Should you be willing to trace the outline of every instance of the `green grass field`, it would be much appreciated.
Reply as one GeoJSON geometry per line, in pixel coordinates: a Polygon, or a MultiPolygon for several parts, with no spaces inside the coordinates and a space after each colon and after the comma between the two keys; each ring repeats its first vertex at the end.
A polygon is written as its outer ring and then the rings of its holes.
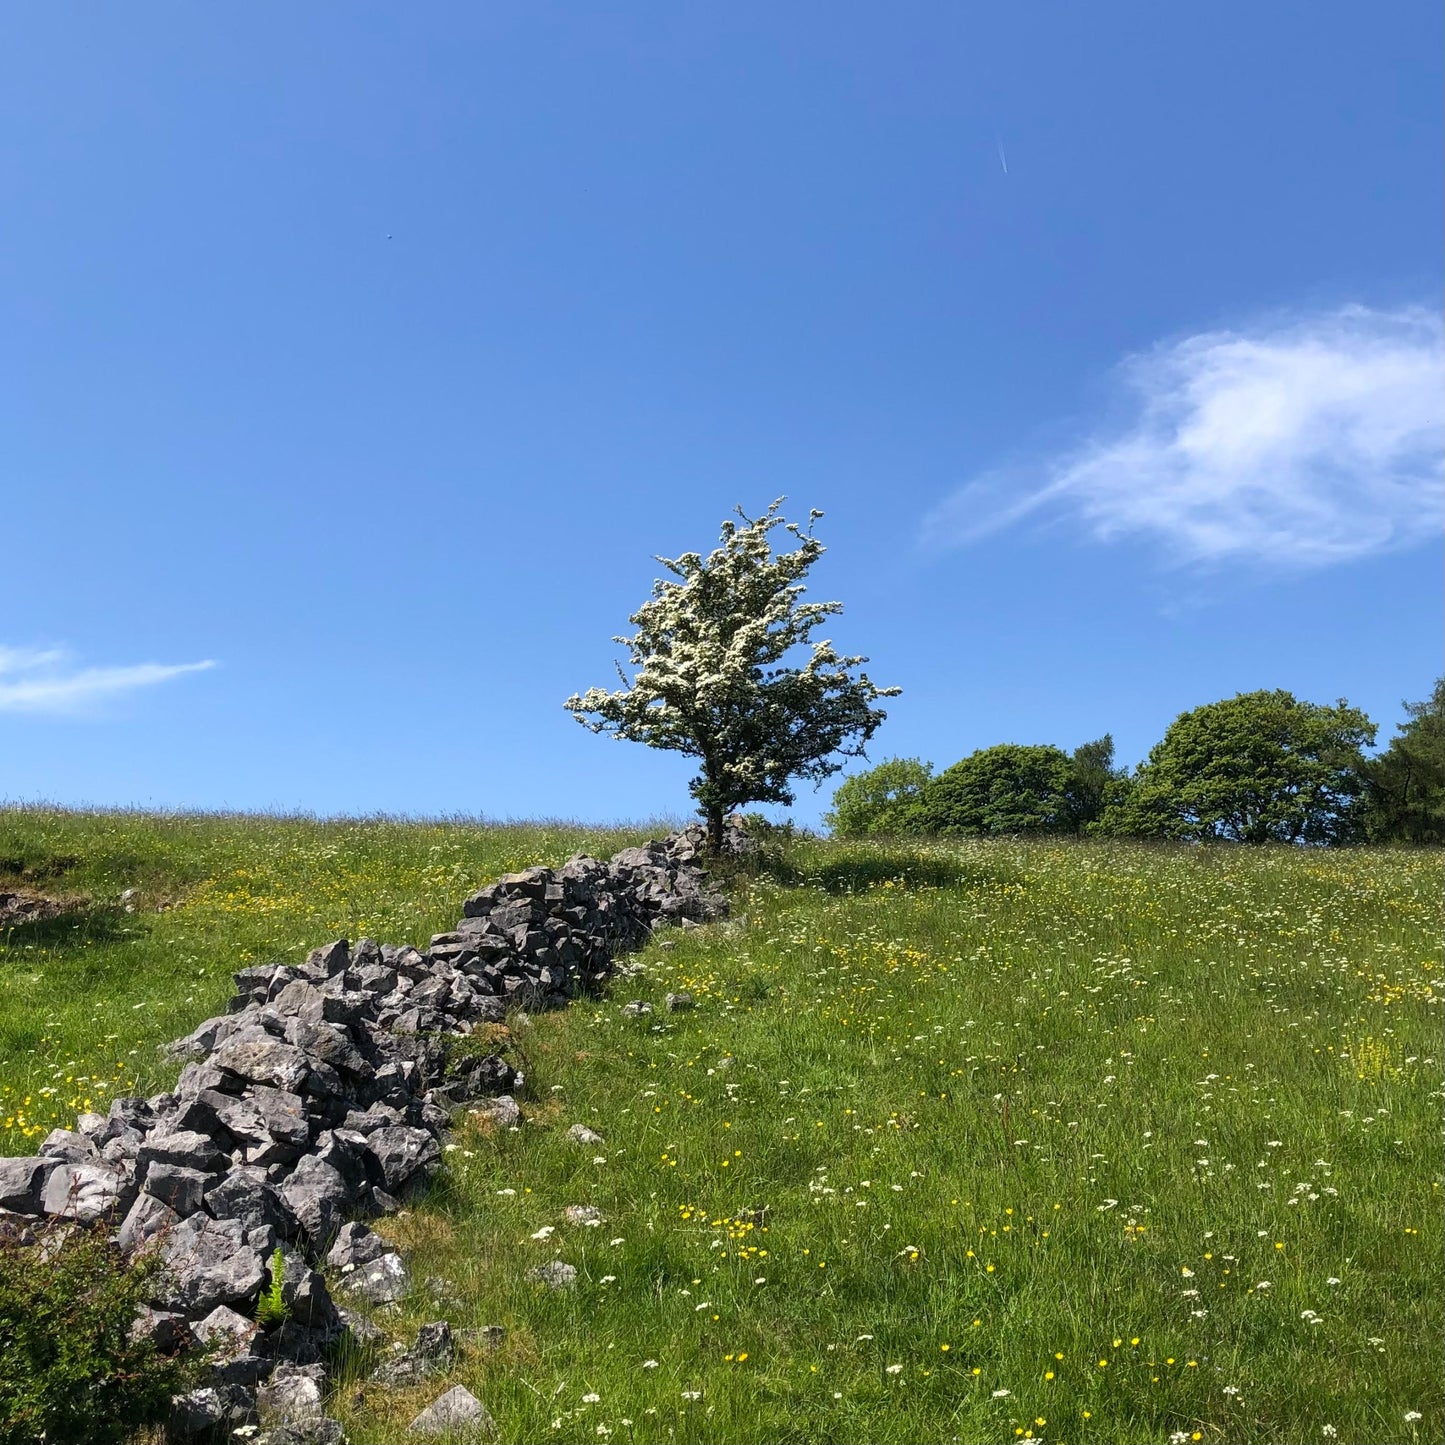
{"type": "MultiPolygon", "coordinates": [[[[501,1349],[467,1351],[452,1378],[412,1391],[368,1385],[359,1369],[342,1370],[333,1407],[357,1442],[397,1441],[409,1416],[449,1383],[464,1382],[489,1406],[504,1441],[1430,1441],[1442,1439],[1442,871],[1439,853],[1201,850],[1039,843],[867,846],[800,840],[758,875],[735,879],[732,921],[656,939],[605,998],[516,1024],[497,1038],[529,1077],[517,1133],[462,1123],[432,1193],[383,1227],[410,1250],[416,1295],[382,1324],[399,1339],[427,1318],[507,1328],[501,1349]],[[576,1291],[549,1295],[526,1274],[554,1257],[580,1270],[576,1291]],[[587,1122],[606,1142],[581,1148],[564,1137],[571,1123],[587,1122]],[[570,1204],[598,1206],[600,1227],[566,1225],[570,1204]],[[694,994],[692,1012],[665,1012],[668,990],[694,994]],[[634,997],[656,1012],[623,1016],[634,997]]],[[[637,835],[573,829],[22,812],[0,812],[0,858],[102,901],[137,887],[137,913],[99,912],[0,942],[0,1150],[20,1153],[89,1100],[166,1083],[156,1046],[222,1005],[229,970],[343,933],[424,942],[480,881],[519,864],[617,848],[637,835]]]]}

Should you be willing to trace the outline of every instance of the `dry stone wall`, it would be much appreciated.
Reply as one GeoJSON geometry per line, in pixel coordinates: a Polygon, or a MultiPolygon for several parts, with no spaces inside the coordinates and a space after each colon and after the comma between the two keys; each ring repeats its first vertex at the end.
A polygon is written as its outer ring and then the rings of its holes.
{"type": "MultiPolygon", "coordinates": [[[[339,1441],[341,1427],[321,1414],[323,1358],[349,1331],[364,1335],[367,1321],[346,1309],[346,1301],[391,1302],[410,1286],[406,1263],[365,1222],[391,1211],[440,1165],[444,1133],[457,1106],[485,1097],[500,1114],[513,1113],[525,1080],[502,1058],[456,1047],[478,1023],[503,1021],[509,1010],[553,1008],[600,987],[619,956],[640,946],[657,926],[715,920],[728,908],[699,862],[704,835],[695,827],[601,861],[579,855],[559,869],[535,868],[504,877],[469,897],[454,931],[433,937],[428,948],[338,940],[313,950],[303,964],[242,968],[228,1013],[207,1020],[170,1049],[186,1061],[174,1090],[148,1099],[117,1098],[106,1115],[83,1114],[73,1130],[54,1130],[35,1157],[0,1159],[0,1228],[21,1241],[43,1216],[111,1230],[124,1250],[155,1249],[164,1262],[156,1292],[136,1326],[166,1351],[202,1345],[215,1354],[208,1382],[177,1401],[169,1433],[180,1440],[259,1421],[274,1441],[339,1441]],[[285,1323],[265,1331],[254,1320],[259,1295],[271,1285],[278,1249],[285,1323]]],[[[746,846],[740,826],[728,834],[731,848],[746,846]]]]}

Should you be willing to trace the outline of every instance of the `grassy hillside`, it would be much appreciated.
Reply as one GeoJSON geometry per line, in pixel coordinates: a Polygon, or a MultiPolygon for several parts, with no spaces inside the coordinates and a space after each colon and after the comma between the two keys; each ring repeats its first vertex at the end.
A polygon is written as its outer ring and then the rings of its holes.
{"type": "MultiPolygon", "coordinates": [[[[607,998],[517,1024],[500,1039],[529,1074],[519,1131],[462,1126],[432,1195],[384,1227],[411,1250],[417,1292],[385,1329],[400,1339],[426,1318],[507,1328],[501,1349],[468,1353],[455,1372],[493,1411],[505,1440],[1403,1441],[1441,1439],[1441,874],[1439,854],[1153,850],[1123,845],[969,844],[899,848],[797,842],[762,875],[737,880],[733,921],[656,940],[607,998]],[[526,1274],[554,1257],[578,1267],[576,1291],[549,1295],[526,1274]],[[600,1208],[600,1227],[564,1223],[574,1203],[600,1208]],[[606,1142],[579,1148],[564,1133],[580,1120],[606,1142]],[[663,995],[686,990],[697,1008],[669,1014],[663,995]],[[631,998],[653,1003],[651,1015],[623,1015],[631,998]]],[[[329,933],[419,938],[451,919],[467,889],[503,868],[623,841],[550,830],[0,813],[0,856],[76,856],[65,883],[107,897],[136,885],[148,907],[0,949],[0,1088],[29,1091],[29,1129],[72,1107],[67,1083],[40,1108],[37,1083],[57,1069],[91,1091],[117,1077],[144,1090],[162,1077],[152,1047],[219,1005],[225,971],[252,957],[291,957],[329,933]]],[[[407,1418],[451,1380],[413,1391],[367,1385],[358,1370],[343,1378],[334,1407],[358,1442],[396,1440],[407,1418]]]]}
{"type": "Polygon", "coordinates": [[[319,820],[251,815],[160,815],[123,811],[88,813],[28,808],[0,810],[0,892],[19,889],[76,902],[58,919],[0,932],[0,1154],[28,1153],[56,1125],[70,1126],[78,1109],[105,1109],[116,1094],[149,1094],[168,1086],[179,1070],[160,1055],[159,1047],[225,1007],[234,969],[271,959],[299,962],[315,944],[339,935],[421,943],[455,923],[463,897],[488,877],[537,862],[560,862],[578,850],[607,855],[656,832],[590,829],[571,823],[485,826],[463,821],[319,820]]]}

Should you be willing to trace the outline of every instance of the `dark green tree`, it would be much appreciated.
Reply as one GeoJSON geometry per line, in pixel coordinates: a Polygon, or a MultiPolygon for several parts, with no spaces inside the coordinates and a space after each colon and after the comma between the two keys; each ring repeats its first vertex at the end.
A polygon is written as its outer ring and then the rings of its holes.
{"type": "Polygon", "coordinates": [[[1445,844],[1445,676],[1435,683],[1431,698],[1415,704],[1404,703],[1407,717],[1384,752],[1364,763],[1365,793],[1363,815],[1365,832],[1371,842],[1396,842],[1416,844],[1445,844]]]}
{"type": "Polygon", "coordinates": [[[1081,833],[1091,830],[1102,816],[1110,786],[1124,776],[1125,770],[1115,767],[1113,734],[1106,733],[1103,737],[1083,744],[1070,755],[1070,780],[1067,792],[1069,819],[1074,830],[1081,833]]]}
{"type": "Polygon", "coordinates": [[[1338,844],[1359,838],[1364,746],[1373,742],[1376,728],[1364,713],[1341,700],[1331,707],[1301,701],[1285,690],[1261,690],[1199,707],[1176,718],[1127,787],[1119,790],[1104,815],[1102,832],[1195,841],[1224,839],[1253,844],[1280,843],[1338,844]]]}
{"type": "Polygon", "coordinates": [[[1003,744],[977,751],[927,782],[917,808],[918,830],[922,833],[985,836],[1066,831],[1072,828],[1069,799],[1072,774],[1069,757],[1052,745],[1003,744]]]}
{"type": "Polygon", "coordinates": [[[843,837],[896,836],[917,832],[917,809],[925,786],[932,776],[932,765],[915,758],[892,758],[845,780],[834,792],[832,811],[824,815],[824,823],[834,835],[843,837]]]}

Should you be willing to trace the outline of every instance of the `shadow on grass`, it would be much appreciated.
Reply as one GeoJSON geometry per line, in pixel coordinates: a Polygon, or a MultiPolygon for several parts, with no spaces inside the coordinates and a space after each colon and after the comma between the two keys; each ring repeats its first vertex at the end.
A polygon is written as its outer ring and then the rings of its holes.
{"type": "Polygon", "coordinates": [[[757,854],[745,860],[729,860],[715,869],[722,879],[743,875],[766,877],[782,885],[818,888],[832,895],[859,894],[887,884],[905,888],[952,888],[1016,880],[1018,869],[1000,856],[985,859],[940,848],[879,840],[851,843],[800,839],[777,842],[766,840],[757,854]]]}
{"type": "Polygon", "coordinates": [[[136,921],[115,907],[92,904],[84,899],[63,907],[60,912],[49,916],[11,923],[0,922],[0,949],[40,946],[50,950],[81,949],[95,943],[114,940],[133,930],[136,921]]]}

